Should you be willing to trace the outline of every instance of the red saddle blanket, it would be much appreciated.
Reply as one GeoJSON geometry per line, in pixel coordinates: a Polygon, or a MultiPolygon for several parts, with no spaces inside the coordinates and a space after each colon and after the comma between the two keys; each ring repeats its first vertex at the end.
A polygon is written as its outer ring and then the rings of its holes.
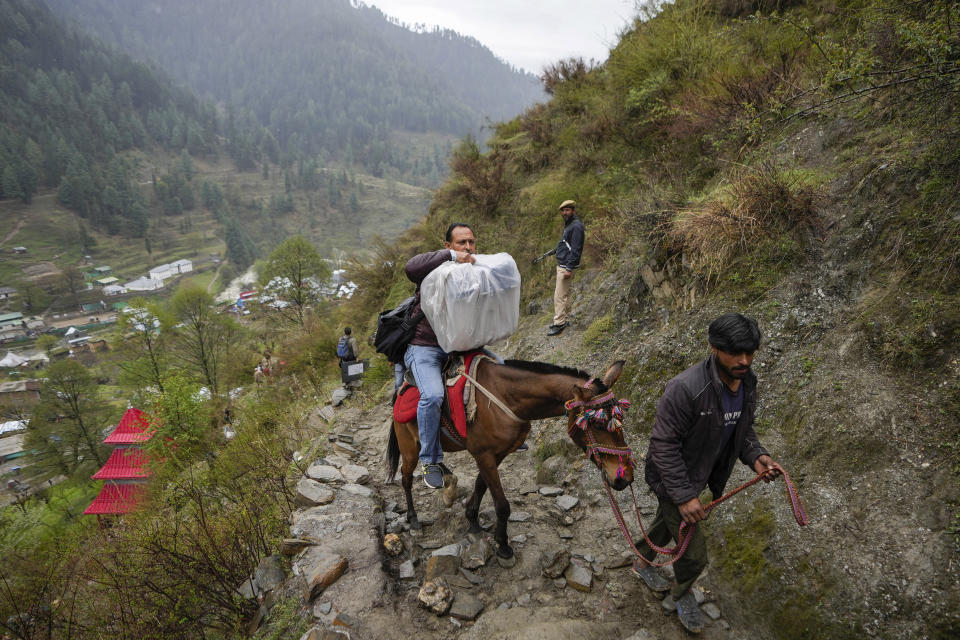
{"type": "MultiPolygon", "coordinates": [[[[447,396],[447,403],[452,421],[461,438],[466,438],[466,410],[464,404],[464,390],[467,380],[465,376],[461,375],[452,386],[446,386],[447,396]]],[[[401,388],[393,410],[394,419],[402,423],[416,420],[417,407],[420,397],[420,392],[418,388],[405,383],[401,388]]],[[[472,352],[464,355],[464,370],[469,371],[473,359],[479,352],[472,352]]]]}

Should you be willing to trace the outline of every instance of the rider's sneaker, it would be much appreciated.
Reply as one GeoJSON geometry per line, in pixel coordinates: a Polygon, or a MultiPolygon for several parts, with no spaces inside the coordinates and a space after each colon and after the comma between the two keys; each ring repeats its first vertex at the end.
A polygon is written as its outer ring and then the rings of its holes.
{"type": "Polygon", "coordinates": [[[692,633],[699,633],[703,630],[705,622],[701,611],[693,593],[688,590],[676,602],[678,618],[682,626],[688,631],[692,633]]]}
{"type": "Polygon", "coordinates": [[[422,464],[421,469],[423,481],[426,486],[432,489],[442,489],[444,485],[443,471],[440,464],[422,464]]]}
{"type": "Polygon", "coordinates": [[[657,593],[662,593],[670,590],[671,586],[668,580],[654,567],[649,565],[641,567],[638,560],[635,559],[632,568],[632,573],[642,580],[648,588],[657,593]]]}

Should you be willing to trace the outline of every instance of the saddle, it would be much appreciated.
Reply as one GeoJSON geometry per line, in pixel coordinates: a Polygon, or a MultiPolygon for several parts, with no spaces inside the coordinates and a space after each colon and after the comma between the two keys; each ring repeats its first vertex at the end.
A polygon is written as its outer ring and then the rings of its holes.
{"type": "MultiPolygon", "coordinates": [[[[451,355],[443,369],[443,376],[447,393],[442,407],[440,424],[442,432],[455,442],[465,446],[467,427],[473,421],[476,411],[476,404],[473,386],[462,373],[468,372],[475,379],[477,366],[481,360],[488,357],[479,350],[465,353],[451,355]]],[[[393,414],[398,423],[409,422],[416,419],[417,407],[420,397],[419,390],[412,381],[412,373],[408,370],[394,406],[393,414]]]]}

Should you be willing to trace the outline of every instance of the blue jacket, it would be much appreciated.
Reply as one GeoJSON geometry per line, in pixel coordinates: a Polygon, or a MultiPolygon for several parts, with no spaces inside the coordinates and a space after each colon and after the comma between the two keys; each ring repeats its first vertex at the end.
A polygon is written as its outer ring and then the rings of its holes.
{"type": "Polygon", "coordinates": [[[556,248],[556,257],[558,266],[570,271],[572,271],[580,266],[580,260],[583,248],[585,234],[583,222],[574,214],[565,224],[563,235],[556,248]]]}

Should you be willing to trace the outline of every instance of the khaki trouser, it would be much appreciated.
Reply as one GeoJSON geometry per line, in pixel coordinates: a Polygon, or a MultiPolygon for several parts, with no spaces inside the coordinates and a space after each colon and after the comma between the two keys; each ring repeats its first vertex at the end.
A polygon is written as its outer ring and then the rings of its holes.
{"type": "MultiPolygon", "coordinates": [[[[694,534],[683,556],[673,565],[676,578],[676,582],[671,592],[675,600],[688,591],[707,564],[708,558],[705,536],[702,530],[703,523],[699,523],[694,530],[694,534]]],[[[656,546],[665,547],[672,539],[676,540],[682,518],[676,505],[667,500],[658,497],[658,508],[653,522],[647,530],[648,537],[656,546]]],[[[653,560],[657,554],[642,539],[636,547],[647,560],[653,560]]]]}
{"type": "Polygon", "coordinates": [[[554,325],[566,324],[571,308],[571,302],[572,274],[567,278],[562,277],[567,273],[566,269],[558,266],[557,269],[555,294],[554,297],[554,305],[555,313],[553,321],[554,325]]]}

